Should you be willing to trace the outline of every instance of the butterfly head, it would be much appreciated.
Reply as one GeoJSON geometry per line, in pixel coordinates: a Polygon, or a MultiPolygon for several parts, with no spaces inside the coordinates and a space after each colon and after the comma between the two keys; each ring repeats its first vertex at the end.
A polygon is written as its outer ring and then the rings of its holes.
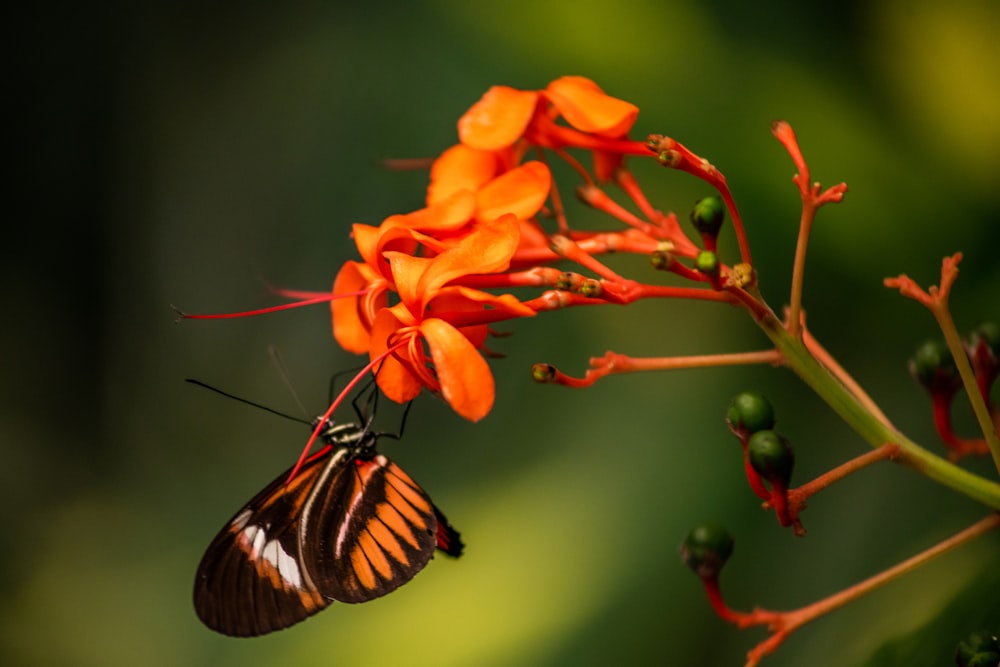
{"type": "Polygon", "coordinates": [[[336,423],[332,420],[319,418],[313,421],[313,426],[323,423],[319,434],[323,441],[335,448],[348,448],[357,456],[363,456],[367,454],[374,454],[376,442],[379,434],[370,430],[367,425],[361,426],[355,423],[336,423]]]}

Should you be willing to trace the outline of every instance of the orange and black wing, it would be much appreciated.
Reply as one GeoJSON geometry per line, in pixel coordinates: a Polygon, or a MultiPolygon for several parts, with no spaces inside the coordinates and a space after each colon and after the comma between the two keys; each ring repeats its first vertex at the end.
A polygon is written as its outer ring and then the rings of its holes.
{"type": "Polygon", "coordinates": [[[437,547],[453,556],[459,556],[463,547],[459,536],[421,488],[398,466],[382,454],[355,458],[336,470],[337,481],[317,487],[304,516],[306,534],[313,538],[302,543],[303,560],[315,565],[314,572],[316,588],[324,595],[342,602],[359,603],[385,595],[407,582],[426,565],[437,547]]]}
{"type": "MultiPolygon", "coordinates": [[[[194,603],[198,616],[208,627],[223,634],[244,637],[264,634],[290,626],[325,608],[331,600],[320,592],[315,583],[311,564],[302,559],[301,543],[309,538],[303,531],[303,511],[315,494],[317,484],[324,475],[336,475],[349,459],[347,450],[340,450],[328,457],[320,457],[308,462],[287,486],[288,471],[279,477],[250,501],[213,540],[200,562],[195,580],[194,603]]],[[[336,521],[336,514],[328,519],[336,521]]]]}

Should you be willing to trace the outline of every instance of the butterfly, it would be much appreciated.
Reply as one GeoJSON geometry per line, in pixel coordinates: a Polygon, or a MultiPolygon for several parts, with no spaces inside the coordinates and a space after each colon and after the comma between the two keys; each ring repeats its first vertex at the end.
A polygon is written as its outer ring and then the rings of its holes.
{"type": "Polygon", "coordinates": [[[399,436],[371,431],[369,418],[366,424],[322,422],[320,436],[329,446],[306,461],[291,481],[287,470],[248,502],[213,539],[200,562],[195,579],[194,603],[197,614],[206,627],[226,635],[244,637],[260,635],[289,627],[326,608],[332,601],[359,603],[383,596],[409,581],[427,564],[437,549],[452,557],[460,556],[464,546],[459,535],[421,487],[395,463],[375,450],[378,438],[399,436]]]}

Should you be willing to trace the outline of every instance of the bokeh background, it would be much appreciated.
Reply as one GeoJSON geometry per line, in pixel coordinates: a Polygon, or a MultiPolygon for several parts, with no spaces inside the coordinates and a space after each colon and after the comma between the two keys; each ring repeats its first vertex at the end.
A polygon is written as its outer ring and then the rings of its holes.
{"type": "MultiPolygon", "coordinates": [[[[851,185],[845,203],[821,212],[810,252],[805,296],[811,328],[909,434],[935,447],[928,401],[906,376],[906,357],[936,330],[928,314],[881,287],[881,277],[902,272],[936,283],[941,256],[961,249],[967,254],[952,305],[960,324],[1000,318],[1000,7],[989,0],[747,3],[648,0],[517,2],[224,3],[111,3],[23,6],[9,19],[10,195],[4,245],[4,394],[0,404],[0,497],[5,516],[0,577],[0,662],[6,665],[145,666],[283,664],[308,665],[738,665],[763,632],[735,630],[712,615],[696,580],[678,560],[678,544],[700,520],[724,521],[738,541],[722,582],[733,607],[796,608],[874,573],[979,519],[984,509],[902,468],[880,465],[816,497],[803,517],[810,535],[798,540],[762,511],[742,479],[739,449],[721,419],[730,396],[750,386],[767,392],[777,406],[780,428],[796,443],[800,483],[867,448],[787,371],[763,367],[611,377],[584,391],[532,385],[528,367],[544,360],[579,375],[589,357],[611,349],[641,356],[761,349],[766,341],[734,309],[670,302],[556,313],[503,328],[515,335],[496,341],[497,407],[483,423],[467,424],[430,396],[416,402],[402,439],[383,448],[421,483],[464,535],[468,552],[459,562],[438,558],[401,591],[363,606],[337,605],[295,628],[256,640],[224,639],[198,624],[189,597],[201,552],[234,511],[297,457],[306,428],[183,383],[190,376],[288,412],[298,410],[266,353],[276,345],[310,412],[324,408],[330,374],[359,362],[335,348],[323,306],[245,320],[174,323],[173,303],[191,312],[233,311],[271,304],[264,284],[323,291],[352,252],[348,229],[421,206],[427,174],[385,172],[381,158],[431,156],[455,142],[456,118],[493,83],[534,89],[563,74],[582,74],[642,109],[635,135],[662,131],[707,157],[727,175],[748,227],[764,292],[775,308],[785,302],[799,208],[789,159],[767,130],[775,117],[792,122],[817,180],[851,185]]],[[[765,665],[943,665],[967,631],[1000,624],[999,535],[990,535],[794,635],[765,665]]],[[[654,204],[682,215],[708,189],[690,176],[635,163],[654,204]]],[[[622,259],[621,269],[648,276],[645,261],[622,259]]],[[[734,254],[733,237],[723,236],[722,253],[734,254]]],[[[987,461],[968,466],[994,476],[987,461]]]]}

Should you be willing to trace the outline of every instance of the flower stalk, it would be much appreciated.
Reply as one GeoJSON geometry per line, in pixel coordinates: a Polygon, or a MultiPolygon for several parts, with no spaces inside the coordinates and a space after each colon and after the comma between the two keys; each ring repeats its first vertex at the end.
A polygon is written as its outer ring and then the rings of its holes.
{"type": "Polygon", "coordinates": [[[886,443],[893,443],[900,448],[894,460],[921,473],[945,486],[976,500],[995,510],[1000,510],[1000,485],[965,470],[925,449],[888,425],[865,408],[862,402],[813,357],[800,338],[793,336],[777,318],[767,318],[761,322],[761,327],[781,353],[786,366],[792,370],[830,406],[851,427],[875,449],[886,443]]]}

